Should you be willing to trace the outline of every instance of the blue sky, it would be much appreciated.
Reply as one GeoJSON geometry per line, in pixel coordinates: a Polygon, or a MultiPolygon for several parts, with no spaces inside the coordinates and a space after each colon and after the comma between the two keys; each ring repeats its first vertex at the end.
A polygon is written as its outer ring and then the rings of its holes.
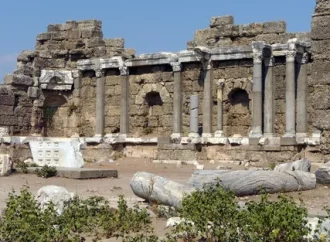
{"type": "Polygon", "coordinates": [[[278,20],[287,20],[287,29],[291,32],[303,32],[310,31],[311,18],[315,4],[315,0],[279,0],[275,1],[259,0],[205,0],[201,1],[193,0],[168,0],[164,1],[150,0],[131,0],[121,1],[101,0],[95,1],[79,0],[58,0],[54,1],[38,0],[5,0],[1,2],[0,25],[1,34],[0,41],[0,83],[6,73],[11,73],[15,68],[17,55],[24,49],[34,49],[35,39],[38,34],[46,31],[48,23],[63,23],[68,20],[76,20],[95,19],[102,20],[104,37],[108,38],[115,37],[125,37],[126,47],[137,49],[137,53],[146,53],[162,51],[178,51],[186,48],[186,42],[193,39],[195,29],[207,28],[212,16],[233,15],[237,24],[278,20]]]}

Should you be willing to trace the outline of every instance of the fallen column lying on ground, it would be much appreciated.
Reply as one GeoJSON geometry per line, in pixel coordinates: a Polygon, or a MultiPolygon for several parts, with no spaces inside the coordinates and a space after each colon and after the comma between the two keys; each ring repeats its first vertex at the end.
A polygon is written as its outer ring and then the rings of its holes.
{"type": "Polygon", "coordinates": [[[328,162],[318,169],[315,173],[317,179],[317,183],[320,184],[330,184],[330,163],[328,162]]]}
{"type": "Polygon", "coordinates": [[[137,172],[133,177],[130,184],[131,188],[135,195],[148,201],[178,208],[181,204],[184,195],[192,192],[195,190],[192,186],[186,185],[181,184],[153,174],[145,172],[137,172]]]}
{"type": "Polygon", "coordinates": [[[207,170],[203,171],[195,171],[189,181],[188,184],[196,188],[203,188],[204,185],[211,184],[215,184],[218,182],[226,189],[232,191],[237,196],[245,196],[258,194],[264,191],[268,193],[288,192],[308,190],[314,189],[316,186],[316,176],[311,173],[299,171],[294,171],[278,172],[274,171],[252,170],[226,171],[220,171],[207,170]]]}
{"type": "Polygon", "coordinates": [[[293,162],[292,162],[280,164],[275,167],[274,171],[284,172],[287,171],[299,171],[310,172],[311,168],[311,162],[307,159],[304,158],[293,162]]]}

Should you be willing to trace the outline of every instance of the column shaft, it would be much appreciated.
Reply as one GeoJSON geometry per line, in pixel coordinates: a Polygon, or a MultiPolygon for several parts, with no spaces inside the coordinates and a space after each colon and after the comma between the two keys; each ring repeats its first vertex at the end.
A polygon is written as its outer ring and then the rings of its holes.
{"type": "Polygon", "coordinates": [[[210,59],[204,62],[204,72],[205,70],[204,77],[204,86],[203,107],[203,137],[211,137],[212,135],[212,105],[213,107],[212,92],[213,72],[213,70],[210,59]]]}
{"type": "Polygon", "coordinates": [[[182,127],[182,98],[183,94],[182,93],[181,72],[181,63],[177,62],[173,63],[171,63],[173,69],[174,81],[174,88],[173,109],[173,132],[171,136],[172,138],[176,138],[181,137],[183,132],[182,127]]]}
{"type": "Polygon", "coordinates": [[[197,95],[192,95],[190,98],[190,130],[189,137],[199,137],[198,117],[199,115],[199,96],[197,95]]]}
{"type": "Polygon", "coordinates": [[[261,52],[259,53],[255,53],[254,55],[253,76],[253,104],[252,116],[253,114],[252,121],[252,128],[251,137],[261,137],[262,135],[262,54],[261,52]]]}
{"type": "Polygon", "coordinates": [[[305,136],[308,131],[307,116],[307,90],[308,86],[307,81],[307,69],[308,55],[309,54],[305,53],[302,58],[300,66],[300,70],[298,75],[297,98],[297,133],[298,133],[305,136]]]}
{"type": "Polygon", "coordinates": [[[286,132],[285,136],[290,137],[295,136],[295,124],[296,126],[295,118],[296,114],[295,113],[295,60],[296,52],[292,51],[288,51],[287,53],[286,60],[286,132]]]}
{"type": "Polygon", "coordinates": [[[121,82],[121,103],[120,122],[120,135],[125,136],[129,135],[129,75],[128,68],[125,66],[121,67],[120,66],[121,82]]]}
{"type": "Polygon", "coordinates": [[[265,89],[264,102],[264,132],[266,136],[273,136],[274,132],[274,80],[274,75],[273,71],[274,59],[273,57],[269,57],[271,58],[267,58],[266,65],[265,89]]]}
{"type": "Polygon", "coordinates": [[[217,95],[217,130],[215,133],[215,137],[222,137],[224,136],[223,131],[223,94],[224,80],[220,80],[218,84],[217,95]]]}
{"type": "Polygon", "coordinates": [[[96,78],[97,76],[96,85],[96,127],[95,136],[101,137],[104,135],[105,117],[105,81],[104,74],[103,70],[96,70],[96,78]]]}

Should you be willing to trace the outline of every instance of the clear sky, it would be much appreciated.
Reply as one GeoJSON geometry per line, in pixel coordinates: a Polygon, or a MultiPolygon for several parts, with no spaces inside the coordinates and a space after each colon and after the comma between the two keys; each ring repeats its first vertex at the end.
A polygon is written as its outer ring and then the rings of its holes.
{"type": "Polygon", "coordinates": [[[288,32],[303,32],[310,31],[311,19],[314,10],[315,0],[278,0],[274,1],[262,0],[204,0],[200,1],[194,0],[168,0],[164,1],[156,0],[96,0],[92,1],[82,0],[56,0],[52,1],[42,0],[3,0],[1,4],[0,23],[0,82],[2,82],[4,75],[13,71],[16,66],[16,57],[24,49],[34,49],[35,41],[37,34],[45,32],[49,23],[63,23],[68,20],[76,20],[97,19],[103,21],[103,32],[105,38],[124,37],[126,47],[135,48],[138,54],[162,51],[178,51],[186,48],[186,42],[193,39],[195,29],[208,28],[211,16],[233,15],[237,24],[278,20],[286,20],[288,32]]]}

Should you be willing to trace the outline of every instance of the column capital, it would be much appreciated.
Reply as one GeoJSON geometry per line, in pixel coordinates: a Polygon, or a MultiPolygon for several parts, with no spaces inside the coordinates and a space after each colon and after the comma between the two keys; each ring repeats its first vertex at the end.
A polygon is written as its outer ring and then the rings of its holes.
{"type": "Polygon", "coordinates": [[[99,78],[104,77],[105,74],[105,70],[103,69],[96,69],[95,72],[96,77],[99,78]]]}
{"type": "Polygon", "coordinates": [[[275,58],[272,56],[268,57],[266,57],[265,60],[265,66],[272,67],[274,66],[275,62],[275,58]]]}
{"type": "Polygon", "coordinates": [[[258,64],[262,63],[263,57],[263,53],[261,52],[254,52],[253,55],[253,60],[254,64],[258,64]]]}
{"type": "Polygon", "coordinates": [[[182,68],[182,64],[179,62],[171,62],[170,65],[172,66],[173,72],[181,72],[182,68]]]}
{"type": "Polygon", "coordinates": [[[298,52],[290,50],[286,52],[286,61],[289,62],[294,62],[296,57],[297,53],[298,52]]]}
{"type": "Polygon", "coordinates": [[[223,89],[225,84],[225,80],[224,79],[220,79],[217,81],[218,87],[219,89],[223,89]]]}
{"type": "Polygon", "coordinates": [[[80,78],[82,75],[82,71],[80,70],[76,70],[72,71],[72,74],[73,78],[80,78]]]}
{"type": "Polygon", "coordinates": [[[128,67],[124,65],[125,66],[119,66],[120,75],[123,76],[128,76],[129,75],[129,71],[128,67]]]}
{"type": "Polygon", "coordinates": [[[309,54],[308,53],[304,53],[302,57],[301,63],[303,64],[307,64],[309,60],[309,54]]]}

